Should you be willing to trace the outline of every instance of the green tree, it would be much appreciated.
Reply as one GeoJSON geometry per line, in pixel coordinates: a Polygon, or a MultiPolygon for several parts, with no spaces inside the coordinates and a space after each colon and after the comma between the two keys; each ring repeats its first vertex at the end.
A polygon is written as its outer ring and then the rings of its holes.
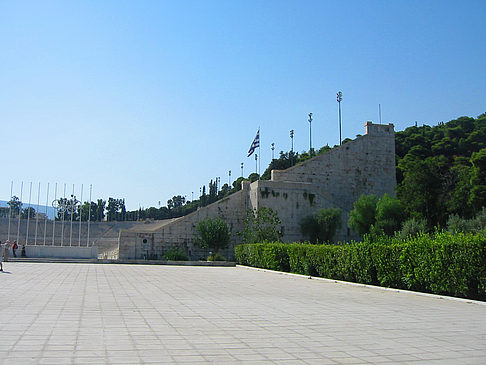
{"type": "Polygon", "coordinates": [[[78,219],[78,206],[80,202],[77,200],[76,196],[72,195],[71,194],[70,198],[61,198],[57,199],[57,215],[56,220],[71,220],[71,213],[74,221],[78,219]]]}
{"type": "Polygon", "coordinates": [[[444,183],[445,171],[447,171],[447,164],[445,156],[439,156],[435,157],[429,157],[424,160],[416,158],[403,160],[399,163],[399,167],[403,172],[404,178],[401,184],[397,185],[397,195],[402,203],[406,206],[407,212],[411,217],[420,218],[425,218],[431,227],[436,224],[444,225],[447,216],[446,199],[447,194],[444,188],[444,183]]]}
{"type": "Polygon", "coordinates": [[[453,215],[455,214],[464,217],[473,217],[473,210],[470,202],[472,185],[471,182],[472,167],[468,159],[464,157],[457,157],[454,161],[454,165],[450,168],[449,173],[448,180],[451,187],[449,190],[450,192],[447,198],[447,211],[448,215],[453,215]]]}
{"type": "Polygon", "coordinates": [[[251,173],[248,178],[248,179],[251,183],[258,180],[259,179],[259,175],[256,173],[251,173]]]}
{"type": "Polygon", "coordinates": [[[399,237],[403,239],[407,239],[411,236],[416,236],[421,233],[425,233],[426,231],[427,222],[423,219],[410,218],[402,223],[402,225],[401,229],[399,233],[399,237]]]}
{"type": "Polygon", "coordinates": [[[217,181],[215,178],[215,181],[211,180],[209,184],[208,205],[216,201],[217,199],[217,181]]]}
{"type": "Polygon", "coordinates": [[[13,217],[17,216],[20,214],[22,206],[22,202],[20,200],[17,196],[13,196],[7,204],[8,204],[11,211],[12,218],[13,217]]]}
{"type": "Polygon", "coordinates": [[[202,194],[200,198],[200,202],[202,207],[206,206],[208,204],[207,199],[208,201],[208,197],[206,193],[206,187],[207,186],[203,185],[202,190],[202,194]]]}
{"type": "Polygon", "coordinates": [[[336,233],[337,229],[341,227],[341,217],[342,213],[340,209],[336,208],[326,208],[318,210],[316,214],[303,219],[301,223],[301,232],[308,237],[310,242],[314,244],[328,242],[332,242],[336,233]]]}
{"type": "Polygon", "coordinates": [[[202,248],[210,249],[216,252],[227,247],[229,243],[230,237],[228,226],[225,221],[219,218],[210,218],[198,222],[196,229],[197,229],[197,233],[195,241],[196,245],[202,248]]]}
{"type": "Polygon", "coordinates": [[[239,177],[232,183],[233,187],[232,190],[234,191],[238,191],[242,189],[242,181],[249,180],[243,177],[239,177]]]}
{"type": "Polygon", "coordinates": [[[28,208],[23,209],[21,214],[21,218],[25,219],[30,218],[35,218],[36,214],[36,212],[34,208],[32,207],[26,207],[28,208]]]}
{"type": "Polygon", "coordinates": [[[95,212],[94,216],[92,211],[92,217],[96,218],[92,220],[99,221],[103,221],[105,217],[105,211],[106,201],[102,199],[97,199],[97,201],[95,205],[96,209],[95,208],[95,212]]]}
{"type": "Polygon", "coordinates": [[[173,196],[172,199],[168,200],[167,203],[167,207],[169,210],[172,209],[176,209],[181,207],[186,201],[185,197],[184,197],[180,195],[176,195],[178,196],[173,196]]]}
{"type": "Polygon", "coordinates": [[[310,243],[314,244],[318,243],[320,227],[315,215],[310,215],[304,218],[303,218],[300,224],[301,233],[308,238],[310,243]]]}
{"type": "Polygon", "coordinates": [[[116,220],[116,215],[119,209],[119,200],[111,197],[109,197],[108,202],[106,209],[106,213],[107,221],[112,221],[116,220]]]}
{"type": "Polygon", "coordinates": [[[479,212],[482,207],[486,206],[486,147],[477,152],[473,153],[471,159],[472,169],[471,180],[472,190],[471,188],[470,202],[475,211],[475,212],[479,212]]]}
{"type": "Polygon", "coordinates": [[[244,243],[253,243],[276,242],[280,241],[282,237],[282,233],[279,227],[281,223],[277,213],[273,209],[266,207],[262,207],[257,210],[253,210],[249,209],[247,212],[247,216],[244,223],[245,227],[244,230],[238,233],[243,239],[244,243]]]}
{"type": "Polygon", "coordinates": [[[406,216],[405,210],[402,204],[399,199],[392,197],[388,194],[384,194],[379,200],[376,205],[376,214],[375,223],[374,227],[380,232],[384,232],[386,235],[391,236],[397,231],[399,231],[406,216]]]}
{"type": "Polygon", "coordinates": [[[221,188],[217,196],[218,200],[223,198],[227,196],[233,192],[229,185],[226,182],[221,188]]]}
{"type": "Polygon", "coordinates": [[[376,212],[376,206],[379,198],[375,195],[362,195],[353,205],[353,209],[351,210],[349,215],[348,226],[353,230],[361,235],[365,234],[370,233],[371,226],[375,224],[376,212]]]}
{"type": "Polygon", "coordinates": [[[107,211],[107,220],[110,221],[124,221],[126,217],[125,199],[115,199],[110,197],[108,201],[108,204],[106,209],[107,211]]]}
{"type": "Polygon", "coordinates": [[[321,242],[332,242],[336,233],[337,229],[341,228],[342,223],[341,219],[342,213],[340,208],[332,208],[319,209],[316,214],[316,218],[320,228],[318,237],[321,242]]]}

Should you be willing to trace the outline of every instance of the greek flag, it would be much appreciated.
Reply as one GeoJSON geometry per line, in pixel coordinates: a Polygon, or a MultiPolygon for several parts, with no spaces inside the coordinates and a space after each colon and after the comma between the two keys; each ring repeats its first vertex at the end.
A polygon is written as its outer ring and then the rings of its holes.
{"type": "Polygon", "coordinates": [[[254,153],[255,149],[259,147],[260,145],[260,137],[259,133],[260,131],[258,130],[255,138],[254,139],[248,152],[248,156],[247,157],[251,156],[254,153]]]}

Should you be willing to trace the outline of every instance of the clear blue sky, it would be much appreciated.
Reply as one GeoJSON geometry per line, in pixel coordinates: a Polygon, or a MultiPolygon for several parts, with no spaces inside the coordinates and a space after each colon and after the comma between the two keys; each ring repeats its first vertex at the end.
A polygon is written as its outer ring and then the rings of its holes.
{"type": "Polygon", "coordinates": [[[289,130],[295,129],[294,147],[299,152],[309,149],[308,113],[313,112],[312,134],[314,147],[339,143],[336,91],[342,91],[343,138],[364,133],[364,121],[379,121],[378,105],[382,104],[382,123],[394,123],[396,130],[402,130],[416,122],[432,125],[465,115],[475,117],[486,111],[486,31],[484,27],[486,1],[283,1],[0,1],[0,85],[1,159],[0,200],[8,200],[12,180],[15,195],[20,196],[20,181],[24,182],[23,201],[28,202],[28,184],[33,181],[32,201],[37,201],[37,183],[42,182],[41,201],[46,200],[46,185],[58,184],[58,196],[65,182],[69,194],[74,183],[77,197],[82,183],[85,201],[89,184],[93,184],[93,198],[125,198],[128,209],[164,205],[174,195],[198,196],[200,187],[218,175],[225,184],[230,169],[233,180],[241,174],[240,163],[244,161],[244,176],[255,171],[255,160],[245,156],[257,130],[261,126],[261,173],[271,160],[270,143],[275,142],[277,152],[290,150],[289,130]]]}

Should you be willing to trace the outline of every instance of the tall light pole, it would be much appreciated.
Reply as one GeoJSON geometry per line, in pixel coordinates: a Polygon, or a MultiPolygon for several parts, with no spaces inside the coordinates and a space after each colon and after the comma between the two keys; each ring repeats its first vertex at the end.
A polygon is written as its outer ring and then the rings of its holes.
{"type": "Polygon", "coordinates": [[[294,130],[292,130],[294,129],[290,130],[291,146],[291,150],[290,159],[291,165],[292,167],[293,153],[293,142],[294,134],[294,130]]]}
{"type": "Polygon", "coordinates": [[[341,127],[341,109],[342,93],[340,90],[337,94],[337,99],[339,111],[339,135],[340,145],[342,144],[341,127]]]}
{"type": "Polygon", "coordinates": [[[241,162],[241,177],[243,178],[244,173],[243,170],[244,164],[245,163],[241,162]]]}
{"type": "Polygon", "coordinates": [[[311,154],[312,153],[311,130],[312,117],[312,113],[310,113],[308,114],[309,118],[308,120],[309,122],[309,145],[310,143],[309,154],[311,154]]]}
{"type": "Polygon", "coordinates": [[[231,185],[231,170],[229,170],[228,185],[229,188],[231,185]]]}
{"type": "Polygon", "coordinates": [[[271,143],[272,157],[272,162],[274,159],[274,155],[275,143],[271,143]]]}

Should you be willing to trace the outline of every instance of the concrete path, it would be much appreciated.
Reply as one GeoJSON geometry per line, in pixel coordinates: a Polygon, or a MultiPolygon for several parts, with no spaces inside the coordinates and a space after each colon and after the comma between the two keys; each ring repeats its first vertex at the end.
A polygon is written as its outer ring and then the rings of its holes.
{"type": "Polygon", "coordinates": [[[0,364],[154,364],[167,363],[264,364],[360,364],[364,363],[415,364],[486,364],[486,305],[349,285],[236,267],[231,268],[88,264],[6,263],[7,273],[0,273],[0,364]]]}

